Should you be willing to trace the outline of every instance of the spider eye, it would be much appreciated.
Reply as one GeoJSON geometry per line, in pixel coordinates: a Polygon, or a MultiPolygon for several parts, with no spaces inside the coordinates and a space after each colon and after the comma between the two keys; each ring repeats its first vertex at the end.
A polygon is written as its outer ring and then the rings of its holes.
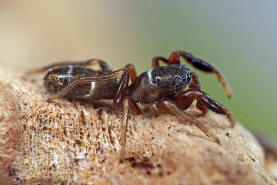
{"type": "Polygon", "coordinates": [[[153,80],[151,82],[155,85],[157,85],[161,83],[161,80],[162,78],[158,76],[151,79],[153,80]]]}
{"type": "Polygon", "coordinates": [[[191,77],[190,73],[188,76],[187,74],[187,81],[190,82],[191,78],[191,77]]]}
{"type": "Polygon", "coordinates": [[[158,85],[161,81],[161,78],[160,77],[156,77],[156,82],[158,85]]]}
{"type": "Polygon", "coordinates": [[[183,75],[182,78],[183,82],[185,83],[189,83],[191,79],[191,75],[189,74],[185,74],[187,75],[183,75]]]}
{"type": "Polygon", "coordinates": [[[158,76],[155,78],[155,82],[157,82],[154,84],[161,85],[162,83],[162,77],[158,76]]]}

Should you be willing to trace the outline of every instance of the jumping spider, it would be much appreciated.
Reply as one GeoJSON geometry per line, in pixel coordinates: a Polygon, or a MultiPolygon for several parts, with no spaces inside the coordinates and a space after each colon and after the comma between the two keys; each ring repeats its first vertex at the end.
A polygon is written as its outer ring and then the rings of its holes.
{"type": "Polygon", "coordinates": [[[201,91],[201,86],[197,74],[193,72],[183,64],[182,65],[180,59],[182,58],[196,68],[205,72],[215,74],[220,82],[223,86],[228,97],[231,97],[231,90],[224,76],[213,66],[204,60],[200,59],[185,51],[176,51],[171,53],[169,59],[159,56],[152,58],[152,69],[137,76],[133,65],[129,64],[120,70],[113,71],[106,62],[98,59],[93,59],[82,62],[65,62],[57,63],[32,71],[33,72],[41,72],[49,70],[44,79],[44,85],[50,92],[55,93],[48,100],[63,97],[74,99],[92,100],[103,99],[113,99],[114,106],[123,106],[123,116],[121,124],[121,135],[120,142],[121,146],[120,157],[120,161],[124,161],[126,142],[126,132],[128,121],[129,110],[135,114],[140,114],[145,106],[151,107],[156,113],[168,112],[175,115],[183,120],[187,120],[193,123],[200,129],[215,141],[219,142],[218,138],[212,133],[200,122],[192,116],[184,111],[189,108],[194,100],[197,99],[196,107],[201,111],[203,116],[209,110],[217,113],[226,115],[233,128],[236,123],[231,113],[222,105],[218,103],[209,96],[205,92],[201,91]],[[99,64],[100,70],[94,70],[86,67],[99,64]],[[165,62],[166,66],[160,66],[159,61],[165,62]],[[131,80],[131,85],[129,85],[129,77],[131,80]],[[188,90],[184,89],[188,84],[188,90]]]}

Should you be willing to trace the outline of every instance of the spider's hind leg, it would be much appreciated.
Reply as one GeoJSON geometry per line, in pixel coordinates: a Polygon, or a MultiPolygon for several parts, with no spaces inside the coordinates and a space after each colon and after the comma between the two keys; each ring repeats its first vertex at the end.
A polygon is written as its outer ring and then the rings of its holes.
{"type": "Polygon", "coordinates": [[[220,141],[218,137],[207,129],[205,125],[196,119],[191,115],[185,112],[179,108],[178,107],[174,102],[166,100],[160,100],[157,107],[159,109],[161,109],[157,111],[161,111],[161,112],[165,109],[170,113],[177,116],[179,119],[188,121],[194,124],[208,136],[214,140],[215,142],[220,143],[220,141]],[[162,108],[163,110],[161,110],[162,108]]]}
{"type": "Polygon", "coordinates": [[[51,69],[54,69],[59,67],[70,66],[81,66],[85,67],[95,65],[99,65],[102,71],[107,71],[111,72],[112,70],[108,64],[108,63],[100,59],[88,59],[90,60],[82,61],[66,61],[58,62],[48,65],[45,66],[40,68],[30,70],[27,72],[28,74],[41,73],[51,69]]]}

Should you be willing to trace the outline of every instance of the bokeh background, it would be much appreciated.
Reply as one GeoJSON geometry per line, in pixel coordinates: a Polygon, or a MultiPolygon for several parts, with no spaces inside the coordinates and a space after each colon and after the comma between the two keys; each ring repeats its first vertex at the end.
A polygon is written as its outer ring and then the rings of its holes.
{"type": "Polygon", "coordinates": [[[237,120],[249,128],[273,138],[277,139],[277,123],[276,119],[277,113],[277,82],[277,58],[276,54],[277,48],[277,2],[273,0],[262,1],[254,0],[237,0],[229,1],[215,0],[211,1],[201,0],[188,0],[184,1],[174,0],[139,0],[135,1],[123,0],[110,0],[100,1],[84,0],[80,1],[72,0],[26,1],[0,0],[0,63],[2,68],[9,66],[18,70],[23,71],[65,59],[80,60],[96,57],[106,60],[116,69],[127,63],[133,63],[137,68],[138,74],[151,68],[151,57],[158,55],[168,56],[174,50],[186,50],[210,62],[219,68],[228,79],[234,92],[233,98],[230,100],[226,97],[222,88],[217,82],[215,76],[201,74],[200,78],[204,90],[215,99],[228,107],[235,116],[237,120]]]}

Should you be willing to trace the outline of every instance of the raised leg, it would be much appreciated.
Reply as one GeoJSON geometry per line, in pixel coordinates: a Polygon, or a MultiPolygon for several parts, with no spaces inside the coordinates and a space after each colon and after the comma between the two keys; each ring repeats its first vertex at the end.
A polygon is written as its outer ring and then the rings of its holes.
{"type": "Polygon", "coordinates": [[[115,96],[114,101],[115,104],[119,104],[121,103],[123,98],[125,95],[126,90],[128,86],[129,76],[128,71],[124,70],[118,70],[109,75],[97,77],[84,77],[74,81],[71,83],[69,85],[59,92],[49,97],[48,101],[65,96],[67,94],[78,85],[84,83],[88,83],[93,81],[98,82],[96,81],[108,80],[112,80],[115,78],[120,76],[121,78],[120,84],[117,92],[115,96]]]}
{"type": "Polygon", "coordinates": [[[159,61],[160,62],[161,61],[169,65],[170,65],[168,59],[164,57],[158,56],[154,57],[152,59],[152,67],[159,67],[160,65],[159,61]]]}
{"type": "Polygon", "coordinates": [[[152,61],[153,68],[159,66],[159,61],[161,61],[169,65],[176,64],[181,64],[180,58],[182,58],[184,59],[193,66],[198,69],[204,72],[215,74],[217,78],[224,88],[226,95],[230,98],[232,95],[232,91],[226,79],[214,66],[203,60],[198,58],[191,54],[185,51],[174,51],[176,52],[172,52],[169,58],[167,59],[163,57],[158,56],[153,58],[152,61]]]}
{"type": "Polygon", "coordinates": [[[184,111],[177,107],[177,106],[174,102],[166,100],[161,100],[158,104],[157,109],[161,109],[157,111],[161,111],[166,110],[170,113],[177,116],[178,118],[182,120],[186,120],[194,124],[200,129],[208,136],[212,138],[215,142],[220,143],[219,138],[208,130],[203,124],[194,118],[189,114],[185,113],[184,111]]]}
{"type": "Polygon", "coordinates": [[[233,127],[234,127],[236,123],[234,118],[230,112],[229,113],[228,109],[211,98],[210,96],[203,92],[199,90],[195,89],[191,89],[184,91],[182,94],[178,95],[178,96],[175,100],[177,107],[182,110],[185,110],[190,107],[194,99],[198,100],[196,105],[198,109],[202,111],[202,115],[203,115],[207,112],[207,108],[208,109],[216,113],[226,115],[232,126],[233,127]]]}
{"type": "Polygon", "coordinates": [[[36,69],[28,71],[29,74],[34,73],[39,73],[44,72],[50,69],[55,69],[53,68],[59,67],[71,65],[76,66],[82,66],[87,67],[85,66],[99,65],[102,71],[112,71],[112,70],[108,64],[104,61],[99,59],[90,59],[86,61],[75,61],[63,62],[59,62],[45,66],[41,68],[36,69]]]}

